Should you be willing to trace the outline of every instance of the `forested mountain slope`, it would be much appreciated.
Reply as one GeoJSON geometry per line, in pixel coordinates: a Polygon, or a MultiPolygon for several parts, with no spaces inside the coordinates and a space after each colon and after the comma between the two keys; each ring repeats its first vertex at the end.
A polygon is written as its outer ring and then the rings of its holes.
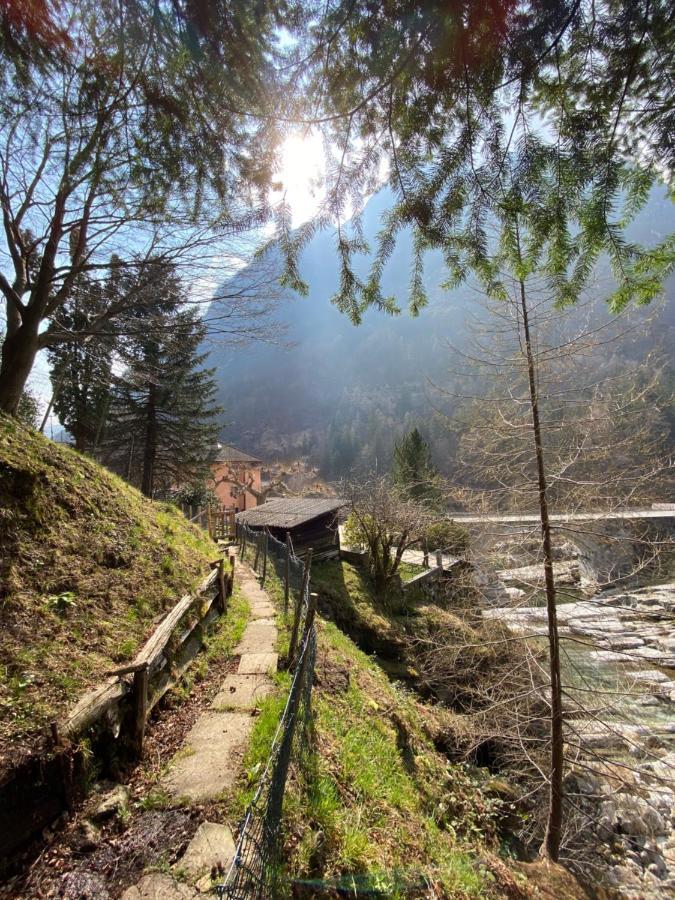
{"type": "MultiPolygon", "coordinates": [[[[451,387],[455,350],[466,346],[471,337],[470,319],[481,313],[477,295],[470,285],[451,291],[442,286],[447,276],[439,254],[428,255],[424,278],[431,303],[414,319],[406,311],[411,252],[410,240],[401,239],[385,271],[384,288],[396,297],[402,312],[395,318],[371,309],[360,326],[355,326],[329,302],[338,285],[338,263],[333,234],[319,232],[302,254],[300,270],[310,289],[306,298],[287,291],[278,308],[277,319],[288,327],[275,343],[255,343],[237,351],[213,342],[209,364],[217,367],[225,437],[268,459],[305,454],[320,464],[326,477],[336,477],[356,466],[387,468],[395,438],[414,424],[422,423],[440,468],[448,468],[454,449],[443,420],[432,415],[435,407],[451,413],[455,401],[440,396],[433,386],[451,387]]],[[[657,341],[671,357],[675,341],[675,308],[669,300],[675,291],[671,281],[665,301],[654,315],[649,341],[633,334],[619,350],[629,364],[657,341]]],[[[629,238],[648,244],[675,229],[675,208],[659,188],[629,230],[629,238]]],[[[364,231],[372,246],[387,199],[385,194],[374,197],[365,209],[364,231]]],[[[361,273],[368,271],[368,259],[361,260],[361,273]]],[[[605,315],[604,305],[599,301],[597,316],[605,315]]],[[[569,313],[571,317],[586,315],[587,310],[569,313]]],[[[609,279],[602,272],[600,280],[606,288],[609,279]]]]}

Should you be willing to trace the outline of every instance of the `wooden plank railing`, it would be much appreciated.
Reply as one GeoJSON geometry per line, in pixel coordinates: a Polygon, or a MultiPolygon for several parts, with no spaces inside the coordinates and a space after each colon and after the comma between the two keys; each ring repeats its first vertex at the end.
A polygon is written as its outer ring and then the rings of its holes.
{"type": "Polygon", "coordinates": [[[62,738],[74,740],[118,706],[120,714],[115,719],[131,722],[130,732],[125,736],[137,756],[142,752],[145,723],[151,710],[171,686],[180,678],[200,647],[204,628],[225,610],[227,598],[232,592],[235,559],[231,556],[231,571],[225,576],[223,558],[212,564],[212,571],[203,581],[195,593],[183,596],[165,617],[129,664],[107,673],[107,680],[82,697],[63,721],[52,726],[52,730],[62,738]],[[191,612],[194,617],[185,625],[186,618],[191,612]]]}

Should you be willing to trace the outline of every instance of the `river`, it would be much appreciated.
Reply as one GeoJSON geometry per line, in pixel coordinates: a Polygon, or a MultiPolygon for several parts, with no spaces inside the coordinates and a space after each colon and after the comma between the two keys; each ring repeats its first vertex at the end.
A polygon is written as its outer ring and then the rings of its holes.
{"type": "MultiPolygon", "coordinates": [[[[584,813],[588,840],[597,840],[601,848],[603,876],[626,898],[675,897],[675,582],[622,590],[612,588],[589,598],[569,586],[560,592],[569,602],[558,603],[567,726],[568,758],[577,757],[566,782],[575,806],[584,813]]],[[[512,587],[504,591],[512,599],[509,605],[484,611],[484,616],[505,621],[512,631],[532,635],[531,641],[546,643],[546,609],[540,605],[518,605],[525,600],[541,602],[537,592],[522,593],[512,587]]],[[[508,571],[499,573],[502,585],[515,584],[508,571]]]]}

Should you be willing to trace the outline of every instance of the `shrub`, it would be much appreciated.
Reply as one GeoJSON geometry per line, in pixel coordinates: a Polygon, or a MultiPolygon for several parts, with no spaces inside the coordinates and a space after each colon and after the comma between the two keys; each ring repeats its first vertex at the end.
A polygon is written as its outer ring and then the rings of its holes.
{"type": "Polygon", "coordinates": [[[444,550],[454,554],[463,554],[469,547],[469,533],[465,528],[459,525],[451,519],[442,519],[431,523],[426,527],[424,536],[430,551],[439,550],[444,550]]]}

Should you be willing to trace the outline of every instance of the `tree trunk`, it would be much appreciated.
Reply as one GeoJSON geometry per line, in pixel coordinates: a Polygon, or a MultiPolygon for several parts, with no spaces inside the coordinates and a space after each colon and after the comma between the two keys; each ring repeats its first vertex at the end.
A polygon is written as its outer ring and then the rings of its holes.
{"type": "Polygon", "coordinates": [[[146,408],[146,426],[145,443],[143,457],[143,468],[141,486],[141,492],[152,499],[154,487],[154,469],[157,445],[156,386],[152,381],[149,386],[148,397],[146,408]]]}
{"type": "Polygon", "coordinates": [[[553,572],[551,529],[548,511],[547,483],[542,439],[535,365],[530,335],[528,309],[524,282],[520,279],[520,296],[528,374],[529,391],[538,484],[538,494],[542,539],[547,611],[551,689],[550,693],[551,711],[551,752],[549,806],[546,832],[539,854],[558,862],[562,827],[563,797],[563,721],[559,639],[557,620],[556,595],[553,572]]]}
{"type": "Polygon", "coordinates": [[[38,350],[38,329],[29,322],[25,322],[12,332],[9,328],[2,346],[2,359],[0,365],[0,410],[11,415],[16,415],[21,397],[35,360],[38,350]]]}

